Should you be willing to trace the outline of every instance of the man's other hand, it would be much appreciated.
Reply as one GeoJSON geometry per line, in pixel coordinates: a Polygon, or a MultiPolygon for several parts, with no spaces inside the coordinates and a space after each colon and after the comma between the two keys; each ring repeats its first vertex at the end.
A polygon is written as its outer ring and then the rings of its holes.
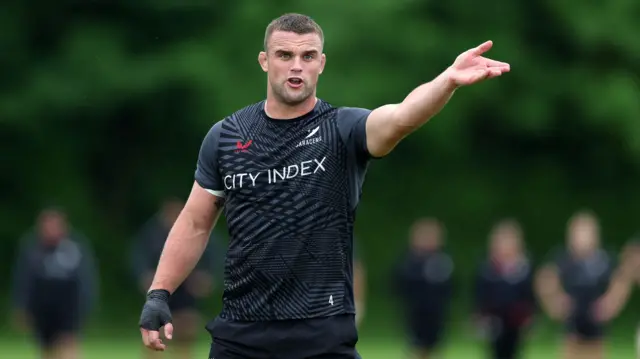
{"type": "Polygon", "coordinates": [[[147,299],[143,307],[139,324],[143,342],[147,348],[157,351],[164,351],[166,346],[160,337],[160,331],[163,327],[165,337],[170,340],[172,337],[173,332],[172,319],[168,303],[170,294],[167,290],[156,289],[150,291],[147,295],[147,299]]]}

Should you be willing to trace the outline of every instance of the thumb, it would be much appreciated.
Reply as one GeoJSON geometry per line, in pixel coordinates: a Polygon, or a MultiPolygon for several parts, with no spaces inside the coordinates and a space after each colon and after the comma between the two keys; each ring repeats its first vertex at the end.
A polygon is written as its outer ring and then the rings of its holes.
{"type": "Polygon", "coordinates": [[[167,323],[164,327],[164,333],[166,338],[170,340],[171,339],[172,339],[173,330],[174,330],[172,323],[167,323]]]}

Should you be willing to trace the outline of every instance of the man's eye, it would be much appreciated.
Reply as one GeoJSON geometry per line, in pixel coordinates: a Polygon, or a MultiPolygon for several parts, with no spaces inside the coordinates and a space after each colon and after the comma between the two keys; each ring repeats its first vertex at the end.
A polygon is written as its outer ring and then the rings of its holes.
{"type": "Polygon", "coordinates": [[[304,58],[306,60],[312,60],[314,58],[313,55],[305,55],[304,58]]]}
{"type": "Polygon", "coordinates": [[[280,55],[281,59],[285,59],[285,60],[290,58],[290,55],[288,54],[282,54],[280,55]]]}

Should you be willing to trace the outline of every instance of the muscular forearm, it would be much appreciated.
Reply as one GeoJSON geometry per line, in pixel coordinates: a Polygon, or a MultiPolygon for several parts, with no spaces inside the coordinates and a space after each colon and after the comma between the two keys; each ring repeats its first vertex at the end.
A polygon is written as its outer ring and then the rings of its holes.
{"type": "Polygon", "coordinates": [[[389,153],[401,140],[424,124],[441,110],[446,104],[454,93],[456,87],[449,77],[447,70],[432,81],[416,88],[399,104],[386,105],[378,108],[371,113],[367,122],[367,146],[370,154],[376,157],[382,157],[389,153]]]}
{"type": "Polygon", "coordinates": [[[445,71],[433,80],[416,88],[399,104],[395,110],[394,122],[400,135],[405,136],[420,127],[439,112],[447,103],[455,91],[456,87],[449,77],[447,71],[445,71]]]}
{"type": "Polygon", "coordinates": [[[180,285],[196,266],[206,247],[211,230],[210,226],[205,223],[199,223],[195,220],[187,213],[183,212],[178,218],[170,232],[161,256],[159,262],[150,290],[155,289],[165,289],[172,293],[180,285]]]}

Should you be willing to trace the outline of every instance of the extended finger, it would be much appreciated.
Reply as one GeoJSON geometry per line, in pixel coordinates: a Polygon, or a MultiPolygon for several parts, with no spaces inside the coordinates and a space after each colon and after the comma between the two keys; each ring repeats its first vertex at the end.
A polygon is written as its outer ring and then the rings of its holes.
{"type": "Polygon", "coordinates": [[[493,45],[493,41],[489,40],[470,50],[471,53],[477,56],[481,55],[491,49],[493,45]]]}
{"type": "Polygon", "coordinates": [[[489,67],[503,67],[510,68],[510,64],[508,63],[495,60],[483,57],[481,57],[482,61],[482,63],[489,67]]]}
{"type": "Polygon", "coordinates": [[[143,344],[147,347],[151,346],[150,345],[149,339],[148,336],[148,331],[144,329],[140,328],[140,330],[142,338],[143,344]]]}
{"type": "Polygon", "coordinates": [[[159,331],[148,331],[148,335],[149,347],[156,350],[160,350],[161,347],[163,347],[162,340],[161,342],[159,331]]]}

